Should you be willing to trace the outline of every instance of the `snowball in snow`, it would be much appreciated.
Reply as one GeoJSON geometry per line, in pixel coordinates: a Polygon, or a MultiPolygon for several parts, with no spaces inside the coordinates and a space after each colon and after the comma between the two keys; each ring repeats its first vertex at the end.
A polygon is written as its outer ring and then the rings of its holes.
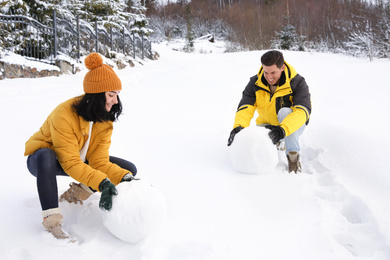
{"type": "Polygon", "coordinates": [[[126,242],[133,243],[137,243],[143,240],[161,227],[164,222],[166,214],[166,205],[165,200],[161,192],[151,185],[141,180],[137,180],[129,182],[122,182],[116,186],[119,195],[113,196],[113,205],[111,210],[107,212],[103,212],[103,224],[113,235],[126,242]]]}
{"type": "Polygon", "coordinates": [[[230,157],[233,168],[242,173],[260,174],[267,173],[274,170],[278,162],[278,155],[277,150],[268,135],[269,130],[264,127],[253,126],[249,126],[240,131],[235,137],[233,142],[229,149],[230,157]]]}

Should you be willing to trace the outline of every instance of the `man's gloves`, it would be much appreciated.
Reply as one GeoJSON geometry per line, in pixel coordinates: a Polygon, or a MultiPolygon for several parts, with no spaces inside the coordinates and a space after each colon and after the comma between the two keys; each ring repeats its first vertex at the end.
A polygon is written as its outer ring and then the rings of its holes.
{"type": "Polygon", "coordinates": [[[121,183],[124,182],[129,182],[135,180],[139,180],[138,178],[132,177],[134,176],[130,173],[128,173],[124,175],[121,181],[121,183]]]}
{"type": "Polygon", "coordinates": [[[270,130],[270,132],[268,134],[271,139],[273,143],[274,144],[276,145],[279,141],[285,137],[285,132],[283,128],[279,126],[270,125],[266,125],[265,128],[270,130]]]}
{"type": "MultiPolygon", "coordinates": [[[[270,130],[270,132],[268,134],[271,139],[273,143],[273,144],[277,144],[279,141],[285,137],[285,132],[283,128],[279,126],[270,125],[266,125],[265,128],[270,130]]],[[[235,135],[243,129],[243,127],[239,126],[235,128],[231,131],[228,141],[228,144],[226,145],[230,146],[232,143],[234,139],[235,135]]]]}
{"type": "Polygon", "coordinates": [[[228,144],[227,144],[229,147],[232,143],[234,139],[235,135],[243,129],[243,127],[239,126],[235,127],[231,132],[228,140],[228,144]]]}
{"type": "Polygon", "coordinates": [[[99,202],[99,206],[102,210],[106,210],[109,211],[112,207],[112,197],[113,195],[117,195],[118,193],[116,189],[114,184],[110,182],[111,181],[107,178],[106,177],[99,185],[99,189],[101,192],[101,197],[99,202]]]}

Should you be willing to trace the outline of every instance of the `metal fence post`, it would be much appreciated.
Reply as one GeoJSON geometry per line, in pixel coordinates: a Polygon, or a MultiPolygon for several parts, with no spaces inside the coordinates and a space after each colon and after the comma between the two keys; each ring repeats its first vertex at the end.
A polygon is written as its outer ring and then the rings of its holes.
{"type": "Polygon", "coordinates": [[[133,36],[133,59],[135,59],[135,55],[136,51],[135,46],[135,36],[134,31],[132,32],[133,36]]]}
{"type": "Polygon", "coordinates": [[[113,35],[112,30],[112,25],[110,28],[110,47],[111,51],[115,51],[113,49],[113,44],[112,33],[113,35]]]}
{"type": "Polygon", "coordinates": [[[142,50],[142,60],[144,60],[144,42],[143,31],[141,31],[141,37],[142,41],[141,39],[142,46],[141,48],[142,50]]]}
{"type": "Polygon", "coordinates": [[[53,27],[54,31],[53,29],[54,41],[54,59],[56,58],[57,54],[57,34],[56,17],[56,13],[54,9],[53,11],[53,27]]]}
{"type": "Polygon", "coordinates": [[[98,34],[97,21],[95,21],[95,25],[96,39],[96,53],[100,52],[99,51],[98,44],[99,46],[98,41],[98,34]]]}
{"type": "Polygon", "coordinates": [[[79,15],[77,15],[77,57],[79,61],[80,59],[80,48],[81,50],[80,45],[80,26],[79,15]]]}
{"type": "Polygon", "coordinates": [[[125,54],[125,26],[123,29],[123,38],[122,36],[123,40],[123,54],[125,54]]]}

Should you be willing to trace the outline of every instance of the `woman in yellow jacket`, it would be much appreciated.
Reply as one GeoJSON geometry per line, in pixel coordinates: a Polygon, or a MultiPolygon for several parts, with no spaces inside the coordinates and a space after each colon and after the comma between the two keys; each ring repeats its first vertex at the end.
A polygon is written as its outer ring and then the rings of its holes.
{"type": "Polygon", "coordinates": [[[57,106],[48,117],[40,129],[26,142],[24,155],[28,155],[27,166],[29,170],[37,179],[37,188],[42,210],[43,226],[58,239],[66,239],[72,242],[76,241],[62,229],[62,217],[58,204],[58,195],[56,175],[68,175],[80,183],[71,183],[69,189],[60,197],[60,201],[65,200],[76,203],[81,203],[97,190],[101,192],[99,207],[104,210],[110,210],[112,206],[112,196],[117,194],[115,186],[121,182],[133,180],[137,170],[133,163],[109,155],[109,150],[114,121],[118,119],[122,111],[122,106],[118,95],[122,87],[121,82],[111,67],[104,64],[101,55],[92,52],[85,60],[86,67],[90,70],[85,76],[83,84],[85,95],[73,98],[57,106]]]}

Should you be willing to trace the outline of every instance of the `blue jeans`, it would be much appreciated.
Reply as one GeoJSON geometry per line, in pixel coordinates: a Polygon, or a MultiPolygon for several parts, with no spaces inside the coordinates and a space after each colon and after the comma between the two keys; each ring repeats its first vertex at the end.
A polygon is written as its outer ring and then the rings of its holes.
{"type": "MultiPolygon", "coordinates": [[[[51,149],[47,148],[37,150],[34,154],[28,156],[27,161],[27,167],[31,174],[37,178],[37,185],[38,193],[42,209],[45,210],[58,207],[58,191],[56,177],[58,175],[65,176],[69,176],[63,169],[57,159],[55,152],[51,149]]],[[[128,170],[135,176],[137,172],[137,170],[134,164],[130,162],[116,157],[110,156],[109,159],[111,163],[115,163],[122,168],[128,170]]]]}
{"type": "MultiPolygon", "coordinates": [[[[286,137],[284,139],[286,150],[286,154],[291,151],[295,151],[299,152],[300,151],[299,138],[300,136],[303,132],[307,124],[303,124],[298,130],[286,137]]],[[[278,115],[278,121],[281,122],[291,113],[292,113],[292,109],[290,108],[284,107],[279,110],[278,115]]]]}

